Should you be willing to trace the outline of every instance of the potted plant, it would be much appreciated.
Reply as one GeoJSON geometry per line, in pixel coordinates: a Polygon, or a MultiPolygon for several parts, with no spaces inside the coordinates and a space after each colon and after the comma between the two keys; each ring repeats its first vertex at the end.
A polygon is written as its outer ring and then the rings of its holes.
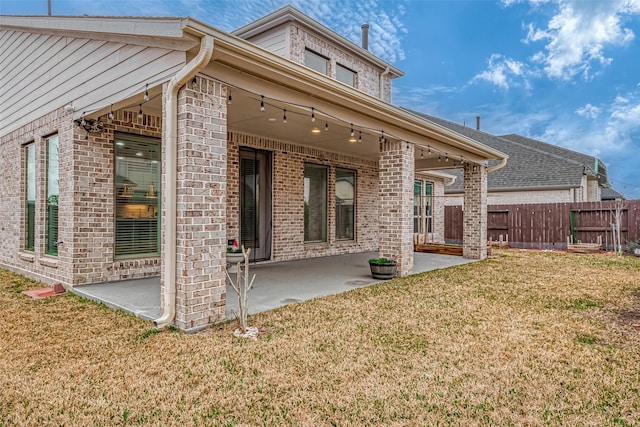
{"type": "Polygon", "coordinates": [[[230,268],[229,269],[230,272],[235,272],[235,268],[238,263],[244,262],[244,255],[241,247],[240,248],[236,239],[234,239],[232,245],[227,247],[226,261],[230,268]]]}
{"type": "Polygon", "coordinates": [[[368,260],[372,276],[375,279],[381,279],[385,280],[394,278],[396,275],[396,270],[397,266],[395,260],[383,257],[379,258],[373,258],[368,260]]]}

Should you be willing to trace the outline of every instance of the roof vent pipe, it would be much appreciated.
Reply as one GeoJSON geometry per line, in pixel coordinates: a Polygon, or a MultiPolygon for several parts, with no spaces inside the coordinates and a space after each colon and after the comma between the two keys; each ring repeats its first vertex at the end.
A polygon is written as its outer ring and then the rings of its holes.
{"type": "Polygon", "coordinates": [[[368,32],[370,27],[369,24],[362,24],[361,28],[362,32],[362,48],[368,50],[368,32]]]}
{"type": "Polygon", "coordinates": [[[480,115],[476,116],[476,129],[479,130],[480,130],[480,116],[478,116],[480,115]]]}

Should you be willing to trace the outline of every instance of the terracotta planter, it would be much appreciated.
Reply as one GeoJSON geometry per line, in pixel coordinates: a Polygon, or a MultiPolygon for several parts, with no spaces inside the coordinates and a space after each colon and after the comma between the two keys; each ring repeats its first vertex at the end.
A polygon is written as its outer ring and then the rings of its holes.
{"type": "Polygon", "coordinates": [[[395,261],[393,263],[379,264],[373,263],[369,263],[372,276],[374,279],[378,279],[385,280],[392,279],[396,276],[396,272],[397,268],[395,261]]]}

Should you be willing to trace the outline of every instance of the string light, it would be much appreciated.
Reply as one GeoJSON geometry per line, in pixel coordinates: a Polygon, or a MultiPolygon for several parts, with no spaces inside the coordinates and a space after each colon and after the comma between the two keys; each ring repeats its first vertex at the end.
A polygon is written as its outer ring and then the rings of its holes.
{"type": "Polygon", "coordinates": [[[85,112],[84,111],[81,117],[81,126],[83,126],[83,128],[86,124],[85,116],[85,112]]]}
{"type": "Polygon", "coordinates": [[[230,93],[228,96],[227,104],[230,105],[232,104],[232,96],[230,93]]]}
{"type": "Polygon", "coordinates": [[[286,114],[287,110],[285,108],[283,111],[283,123],[287,123],[287,118],[286,114]]]}
{"type": "Polygon", "coordinates": [[[421,149],[421,158],[424,158],[424,151],[425,150],[421,149]]]}
{"type": "Polygon", "coordinates": [[[260,111],[265,111],[264,101],[264,97],[262,94],[261,96],[260,111]]]}
{"type": "Polygon", "coordinates": [[[328,122],[325,122],[325,125],[324,130],[327,131],[329,130],[328,122]]]}
{"type": "Polygon", "coordinates": [[[113,120],[114,118],[113,108],[113,104],[111,104],[110,110],[108,114],[108,118],[109,120],[113,120]]]}
{"type": "Polygon", "coordinates": [[[142,104],[139,104],[139,106],[138,119],[142,119],[143,117],[142,104]]]}
{"type": "Polygon", "coordinates": [[[449,161],[448,154],[449,153],[445,153],[445,162],[448,162],[449,161]]]}
{"type": "Polygon", "coordinates": [[[432,153],[431,148],[432,147],[428,146],[428,155],[430,155],[432,153]]]}
{"type": "Polygon", "coordinates": [[[149,100],[148,83],[147,83],[145,88],[144,97],[143,97],[145,102],[149,101],[149,100]]]}
{"type": "Polygon", "coordinates": [[[315,122],[316,118],[315,117],[315,110],[312,106],[311,111],[311,121],[314,122],[315,122]]]}
{"type": "Polygon", "coordinates": [[[353,124],[351,124],[350,136],[352,137],[356,136],[355,135],[353,127],[353,124]]]}
{"type": "Polygon", "coordinates": [[[359,131],[358,143],[361,143],[362,141],[362,133],[363,132],[359,131]]]}

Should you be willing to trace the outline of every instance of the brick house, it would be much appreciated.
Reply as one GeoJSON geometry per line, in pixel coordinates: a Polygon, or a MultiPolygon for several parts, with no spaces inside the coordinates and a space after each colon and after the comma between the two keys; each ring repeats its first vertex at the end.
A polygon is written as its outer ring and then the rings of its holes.
{"type": "Polygon", "coordinates": [[[486,257],[486,187],[489,159],[507,160],[500,151],[390,104],[391,81],[403,72],[292,8],[287,6],[229,35],[191,18],[147,18],[2,16],[0,23],[0,61],[3,65],[0,99],[0,171],[3,196],[0,200],[0,266],[50,283],[62,282],[66,287],[160,275],[163,313],[157,325],[175,324],[183,330],[195,329],[225,317],[225,255],[230,239],[253,248],[254,261],[270,262],[369,251],[397,259],[400,277],[412,272],[413,230],[431,233],[434,240],[443,240],[441,204],[428,202],[433,195],[442,193],[446,175],[436,157],[443,152],[464,169],[463,185],[468,214],[465,220],[464,256],[480,259],[486,257]]]}

